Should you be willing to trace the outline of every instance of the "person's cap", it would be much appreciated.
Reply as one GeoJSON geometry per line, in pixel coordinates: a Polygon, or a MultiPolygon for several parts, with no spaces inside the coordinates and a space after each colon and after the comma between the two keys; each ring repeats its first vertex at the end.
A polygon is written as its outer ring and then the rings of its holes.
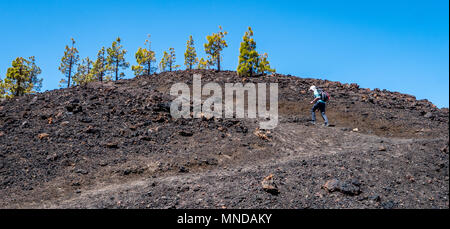
{"type": "Polygon", "coordinates": [[[316,90],[316,86],[312,85],[309,90],[313,91],[316,90]]]}

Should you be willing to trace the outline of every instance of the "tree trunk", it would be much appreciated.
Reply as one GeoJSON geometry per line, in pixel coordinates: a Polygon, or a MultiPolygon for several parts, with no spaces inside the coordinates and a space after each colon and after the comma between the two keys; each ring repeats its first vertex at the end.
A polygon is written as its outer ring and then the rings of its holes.
{"type": "Polygon", "coordinates": [[[19,90],[20,92],[20,88],[21,80],[20,80],[22,76],[22,67],[20,67],[19,70],[19,78],[17,80],[17,85],[16,89],[15,96],[19,96],[20,95],[19,90]]]}
{"type": "Polygon", "coordinates": [[[217,58],[218,67],[218,71],[220,72],[220,53],[218,53],[218,58],[217,56],[218,60],[217,58]]]}
{"type": "Polygon", "coordinates": [[[116,64],[115,73],[115,78],[117,82],[118,79],[118,69],[119,61],[117,58],[116,64]]]}
{"type": "Polygon", "coordinates": [[[68,79],[68,83],[67,87],[69,88],[70,87],[70,83],[72,68],[73,56],[71,56],[69,64],[69,68],[68,79]]]}
{"type": "Polygon", "coordinates": [[[102,60],[101,64],[100,75],[99,74],[100,78],[100,82],[104,81],[103,80],[104,70],[104,62],[105,64],[104,55],[104,51],[101,57],[101,62],[102,60]]]}

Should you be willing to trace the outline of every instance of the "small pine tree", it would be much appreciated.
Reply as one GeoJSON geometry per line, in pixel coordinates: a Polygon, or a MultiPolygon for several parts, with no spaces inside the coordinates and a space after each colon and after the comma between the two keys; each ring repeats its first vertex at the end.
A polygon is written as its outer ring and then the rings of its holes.
{"type": "Polygon", "coordinates": [[[116,81],[124,77],[125,75],[122,71],[119,75],[119,68],[125,69],[129,67],[129,63],[125,61],[125,57],[124,57],[127,52],[128,51],[122,48],[120,36],[112,44],[111,48],[107,48],[107,64],[108,62],[107,68],[110,73],[111,77],[114,75],[116,81]]]}
{"type": "Polygon", "coordinates": [[[151,75],[151,73],[155,72],[155,67],[152,67],[152,62],[153,64],[156,60],[155,56],[155,52],[151,50],[151,43],[149,40],[151,35],[147,35],[149,39],[146,40],[144,44],[147,45],[148,43],[148,49],[144,48],[139,48],[135,55],[136,61],[139,65],[134,65],[132,66],[132,70],[134,71],[136,76],[145,74],[147,75],[151,75]]]}
{"type": "Polygon", "coordinates": [[[213,35],[209,35],[206,37],[207,41],[208,42],[204,44],[205,51],[208,56],[209,54],[209,64],[212,65],[217,64],[217,70],[220,71],[221,67],[220,69],[221,58],[220,54],[223,49],[228,46],[224,38],[228,33],[226,31],[222,31],[222,27],[220,26],[219,27],[220,32],[216,33],[211,34],[213,35]]]}
{"type": "Polygon", "coordinates": [[[3,79],[0,78],[0,98],[4,98],[8,97],[7,92],[7,90],[5,82],[4,83],[3,79]]]}
{"type": "Polygon", "coordinates": [[[257,73],[260,74],[270,74],[276,71],[276,70],[271,68],[269,63],[267,59],[268,58],[268,54],[266,53],[262,54],[261,53],[258,57],[257,66],[257,73]]]}
{"type": "Polygon", "coordinates": [[[97,55],[97,59],[96,60],[93,64],[92,72],[92,76],[96,79],[101,82],[103,82],[103,80],[108,80],[111,78],[107,76],[106,77],[107,67],[107,61],[105,57],[105,49],[103,46],[99,51],[97,55]]]}
{"type": "Polygon", "coordinates": [[[186,51],[184,55],[185,57],[185,63],[184,63],[187,69],[192,70],[192,68],[196,63],[197,65],[198,61],[196,51],[194,45],[194,41],[191,34],[188,40],[186,46],[186,51]]]}
{"type": "Polygon", "coordinates": [[[41,72],[41,70],[35,63],[35,57],[33,56],[27,59],[20,57],[16,58],[12,63],[12,67],[8,68],[7,71],[6,78],[1,83],[2,92],[0,93],[4,97],[22,96],[26,94],[33,93],[40,90],[42,86],[42,80],[37,77],[41,72]]]}
{"type": "Polygon", "coordinates": [[[238,75],[245,77],[250,77],[256,74],[268,74],[276,71],[275,69],[271,69],[269,63],[267,59],[268,57],[267,53],[262,54],[258,54],[256,50],[256,43],[253,38],[253,32],[250,26],[247,31],[244,35],[240,47],[239,61],[238,65],[237,70],[238,75]]]}
{"type": "Polygon", "coordinates": [[[168,64],[168,58],[169,56],[167,52],[165,50],[163,53],[163,56],[159,64],[160,73],[161,72],[165,72],[168,64]]]}
{"type": "Polygon", "coordinates": [[[253,38],[253,32],[251,28],[250,26],[243,37],[243,41],[241,42],[239,52],[240,52],[239,57],[239,61],[238,65],[237,70],[238,75],[243,76],[252,76],[254,72],[255,73],[257,72],[257,68],[258,54],[256,50],[256,43],[253,38]]]}
{"type": "Polygon", "coordinates": [[[175,64],[176,60],[176,57],[174,48],[169,48],[169,54],[168,63],[169,71],[175,70],[179,68],[180,66],[181,65],[177,65],[175,64]]]}
{"type": "Polygon", "coordinates": [[[32,85],[28,85],[32,88],[26,93],[35,93],[36,91],[40,91],[42,87],[42,83],[43,79],[42,78],[38,78],[38,75],[42,72],[40,68],[36,65],[35,60],[35,56],[32,56],[28,58],[29,68],[31,69],[30,72],[29,78],[32,85]]]}
{"type": "Polygon", "coordinates": [[[77,68],[77,73],[74,75],[73,80],[73,85],[84,85],[95,80],[95,77],[92,70],[93,61],[88,57],[87,57],[81,61],[83,62],[79,64],[77,68]]]}
{"type": "Polygon", "coordinates": [[[203,57],[199,60],[198,61],[197,69],[207,69],[208,65],[208,61],[206,59],[205,61],[203,57]]]}
{"type": "Polygon", "coordinates": [[[60,82],[62,88],[62,85],[67,83],[67,87],[70,87],[71,83],[71,78],[74,74],[75,67],[77,64],[79,60],[78,50],[74,47],[75,43],[75,39],[71,38],[72,44],[70,48],[68,45],[66,45],[64,55],[61,60],[61,63],[58,69],[64,74],[65,78],[63,78],[60,82]]]}
{"type": "Polygon", "coordinates": [[[6,84],[3,80],[4,79],[0,78],[0,99],[2,98],[6,98],[8,97],[6,84]]]}
{"type": "Polygon", "coordinates": [[[162,72],[163,72],[168,70],[169,71],[175,70],[181,66],[175,64],[176,60],[176,57],[174,48],[169,48],[169,52],[164,51],[163,56],[161,60],[159,65],[161,73],[162,72]]]}

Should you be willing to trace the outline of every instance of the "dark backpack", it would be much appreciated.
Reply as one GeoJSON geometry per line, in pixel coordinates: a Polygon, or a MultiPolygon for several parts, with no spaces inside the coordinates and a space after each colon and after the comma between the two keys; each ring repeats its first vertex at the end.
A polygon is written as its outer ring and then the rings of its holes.
{"type": "Polygon", "coordinates": [[[319,89],[318,88],[318,92],[320,96],[320,99],[325,102],[329,101],[330,97],[329,93],[323,90],[319,89]]]}

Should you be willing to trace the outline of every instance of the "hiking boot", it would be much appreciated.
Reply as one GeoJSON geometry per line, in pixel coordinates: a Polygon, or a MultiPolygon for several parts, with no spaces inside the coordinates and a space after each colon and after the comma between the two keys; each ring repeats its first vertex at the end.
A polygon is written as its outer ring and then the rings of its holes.
{"type": "Polygon", "coordinates": [[[312,121],[310,121],[311,126],[312,125],[316,125],[316,122],[312,121]]]}
{"type": "Polygon", "coordinates": [[[328,127],[330,125],[328,123],[324,123],[323,125],[324,127],[328,127]]]}

